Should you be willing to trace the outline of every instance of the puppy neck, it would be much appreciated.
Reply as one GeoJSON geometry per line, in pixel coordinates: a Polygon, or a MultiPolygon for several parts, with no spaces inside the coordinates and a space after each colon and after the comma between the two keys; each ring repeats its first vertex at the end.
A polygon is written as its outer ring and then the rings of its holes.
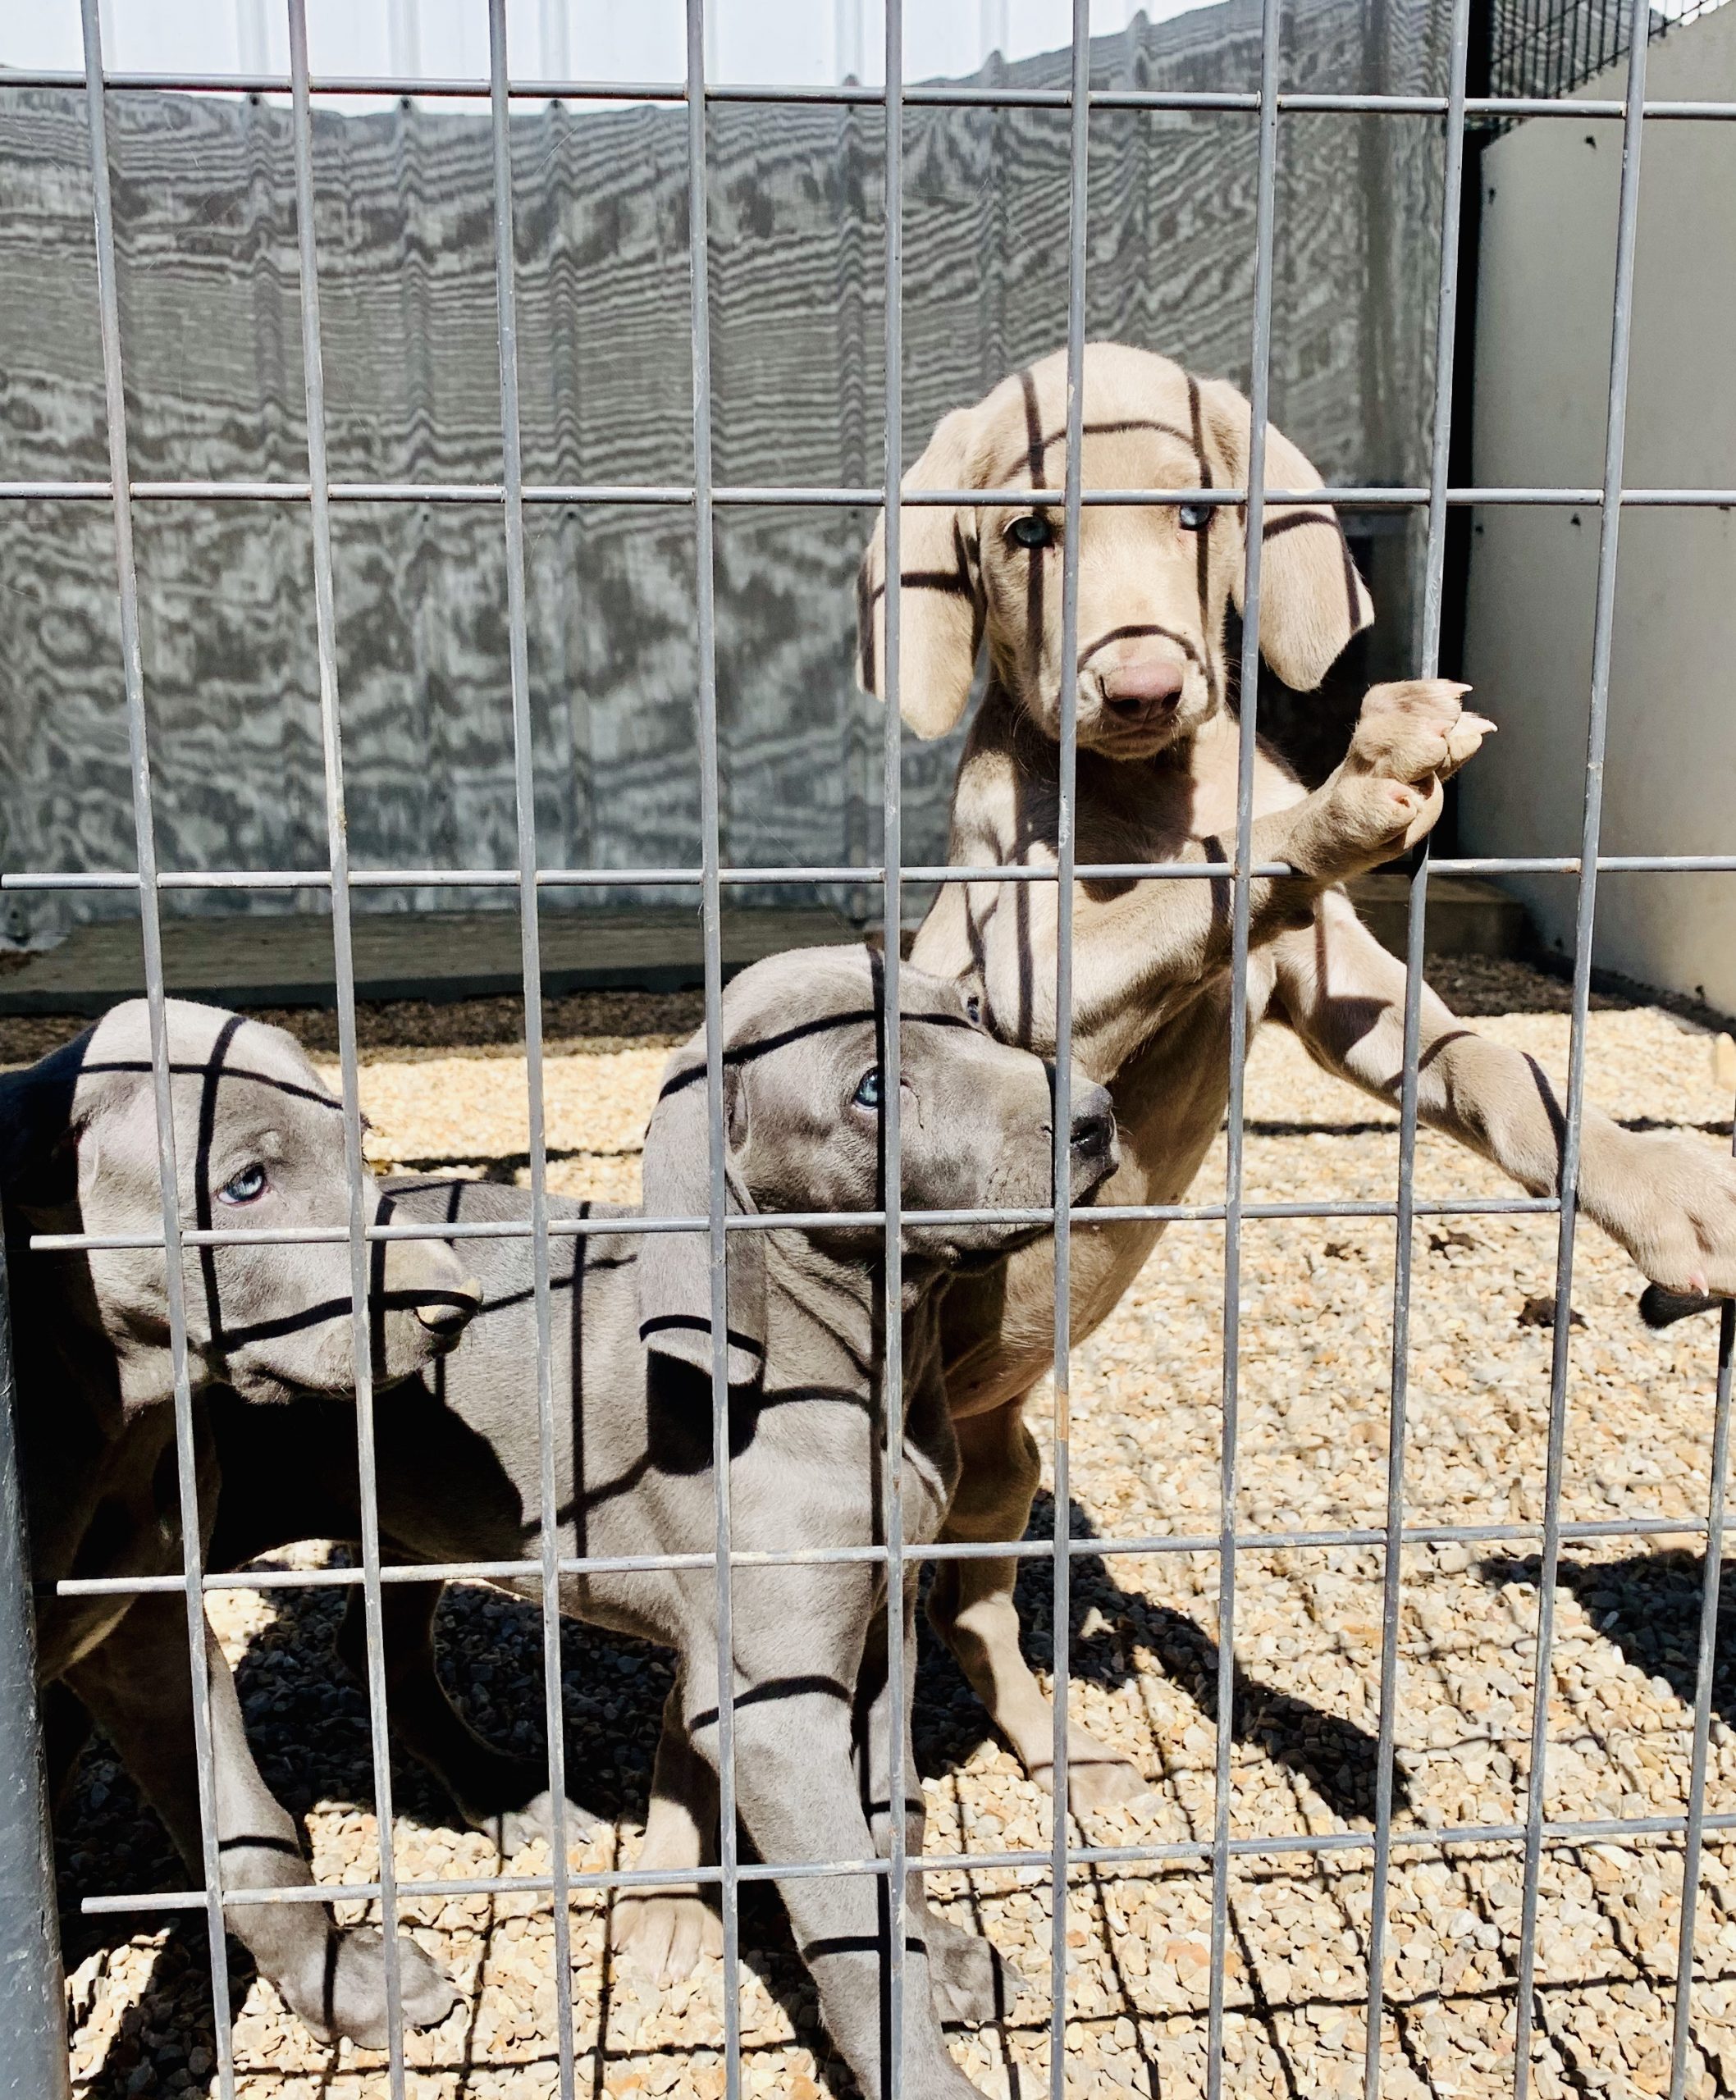
{"type": "MultiPolygon", "coordinates": [[[[766,1235],[767,1362],[802,1364],[804,1380],[866,1392],[877,1385],[886,1358],[884,1267],[879,1258],[827,1248],[804,1232],[774,1230],[766,1235]]],[[[903,1278],[902,1322],[907,1408],[913,1384],[909,1374],[914,1336],[934,1305],[936,1280],[925,1270],[914,1270],[903,1278]]]]}

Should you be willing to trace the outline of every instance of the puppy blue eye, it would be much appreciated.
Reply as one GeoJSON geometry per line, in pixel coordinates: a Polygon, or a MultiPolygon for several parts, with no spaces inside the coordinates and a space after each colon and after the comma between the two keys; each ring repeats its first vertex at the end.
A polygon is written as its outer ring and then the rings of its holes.
{"type": "Polygon", "coordinates": [[[1006,536],[1011,543],[1030,551],[1040,550],[1053,546],[1055,537],[1054,528],[1049,518],[1042,514],[1031,514],[1014,518],[1006,527],[1006,536]]]}
{"type": "Polygon", "coordinates": [[[268,1185],[267,1175],[263,1165],[254,1162],[241,1170],[218,1191],[218,1200],[231,1206],[246,1205],[257,1201],[267,1190],[268,1185]]]}
{"type": "Polygon", "coordinates": [[[878,1067],[864,1073],[852,1098],[855,1105],[877,1110],[880,1105],[880,1074],[878,1067]]]}
{"type": "Polygon", "coordinates": [[[1182,504],[1178,509],[1178,522],[1184,531],[1196,532],[1206,529],[1211,523],[1213,506],[1198,504],[1182,504]]]}

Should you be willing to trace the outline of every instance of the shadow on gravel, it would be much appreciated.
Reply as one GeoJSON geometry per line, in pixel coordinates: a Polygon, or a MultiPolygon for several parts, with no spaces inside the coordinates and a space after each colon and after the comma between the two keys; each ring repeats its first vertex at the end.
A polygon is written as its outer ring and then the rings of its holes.
{"type": "MultiPolygon", "coordinates": [[[[274,1591],[275,1615],[251,1639],[235,1673],[251,1746],[267,1784],[300,1824],[304,1852],[308,1812],[325,1803],[373,1805],[368,1696],[335,1653],[345,1593],[319,1588],[274,1591]]],[[[112,1954],[171,1916],[162,1911],[83,1915],[83,1897],[186,1888],[190,1877],[155,1815],[100,1737],[91,1737],[78,1703],[66,1694],[53,1701],[54,1763],[68,1775],[54,1815],[63,1952],[68,1974],[94,1955],[112,1954]]],[[[607,1819],[642,1822],[672,1660],[665,1650],[572,1623],[563,1628],[563,1674],[570,1794],[590,1812],[607,1819]]],[[[182,1912],[154,1955],[148,1977],[80,2092],[85,2100],[121,2100],[216,2091],[208,1944],[203,1912],[182,1912]]],[[[449,1589],[436,1626],[441,1679],[471,1726],[496,1747],[522,1757],[544,1752],[540,1607],[475,1586],[449,1589]]],[[[812,1986],[796,1952],[781,1902],[770,1883],[747,1883],[741,1893],[741,1952],[792,2016],[812,2023],[812,1986]]],[[[456,1831],[466,1828],[440,1785],[413,1758],[394,1755],[391,1783],[402,1848],[404,1822],[456,1831]]],[[[239,2011],[255,1973],[244,1948],[227,1939],[231,2006],[239,2011]]],[[[372,1876],[372,1857],[355,1862],[357,1874],[372,1876]]]]}
{"type": "MultiPolygon", "coordinates": [[[[1629,1664],[1666,1683],[1691,1708],[1697,1696],[1696,1677],[1705,1565],[1703,1554],[1674,1549],[1610,1562],[1583,1562],[1565,1557],[1558,1563],[1558,1586],[1574,1595],[1601,1635],[1617,1646],[1629,1664]]],[[[1736,1613],[1736,1569],[1726,1564],[1720,1589],[1712,1700],[1713,1711],[1727,1723],[1736,1724],[1736,1649],[1731,1640],[1732,1618],[1736,1613]]],[[[1481,1564],[1482,1577],[1493,1586],[1511,1582],[1537,1585],[1540,1560],[1532,1558],[1492,1558],[1481,1564]]]]}
{"type": "MultiPolygon", "coordinates": [[[[1071,1669],[1073,1677],[1118,1689],[1138,1678],[1147,1655],[1194,1700],[1208,1723],[1216,1723],[1218,1648],[1213,1637],[1186,1614],[1120,1586],[1112,1573],[1118,1557],[1076,1555],[1072,1569],[1071,1669]],[[1104,1623],[1087,1637],[1079,1631],[1094,1606],[1104,1623]]],[[[1257,1746],[1307,1782],[1341,1819],[1373,1819],[1375,1801],[1377,1738],[1362,1727],[1254,1678],[1238,1665],[1235,1675],[1233,1724],[1237,1741],[1257,1746]]],[[[919,1765],[928,1777],[962,1763],[989,1733],[987,1719],[952,1659],[932,1638],[925,1638],[916,1681],[916,1733],[919,1765]]],[[[1045,1672],[1053,1661],[1053,1577],[1046,1560],[1021,1562],[1016,1594],[1027,1660],[1045,1672]]],[[[1053,1536],[1053,1500],[1045,1491],[1037,1496],[1026,1537],[1047,1540],[1053,1536]]],[[[1071,1536],[1085,1541],[1098,1536],[1090,1515],[1076,1501],[1070,1508],[1071,1536]]],[[[1394,1809],[1409,1806],[1409,1791],[1401,1768],[1394,1774],[1394,1809]]]]}
{"type": "MultiPolygon", "coordinates": [[[[373,1793],[366,1693],[334,1656],[343,1593],[315,1589],[274,1592],[275,1614],[254,1637],[237,1669],[238,1689],[254,1752],[267,1783],[298,1819],[325,1801],[370,1805],[373,1793]]],[[[100,1739],[78,1748],[78,1713],[63,1713],[61,1764],[73,1770],[56,1817],[63,1933],[68,1970],[100,1951],[120,1949],[163,1913],[82,1915],[82,1897],[185,1888],[188,1877],[153,1815],[100,1739]]],[[[571,1792],[590,1811],[608,1819],[642,1821],[671,1662],[663,1651],[587,1627],[564,1628],[563,1670],[571,1792]]],[[[538,1607],[477,1586],[449,1591],[436,1629],[441,1678],[471,1726],[497,1747],[523,1757],[542,1751],[541,1625],[538,1607]]],[[[182,1912],[156,1956],[144,1991],[84,2089],[89,2100],[212,2089],[212,2020],[203,1915],[182,1912]]],[[[1193,1698],[1208,1723],[1216,1713],[1217,1646],[1187,1615],[1118,1585],[1105,1558],[1087,1554],[1074,1559],[1072,1670],[1076,1677],[1118,1687],[1156,1664],[1193,1698]],[[1094,1605],[1103,1623],[1084,1637],[1076,1631],[1094,1605]]],[[[1367,1818],[1373,1812],[1375,1739],[1364,1729],[1236,1670],[1235,1732],[1304,1778],[1341,1818],[1367,1818]]],[[[919,1768],[932,1776],[963,1762],[988,1733],[987,1715],[920,1618],[916,1726],[919,1768]]],[[[811,1993],[774,1889],[752,1883],[742,1891],[742,1951],[793,2013],[811,1993]]],[[[392,1778],[397,1815],[429,1827],[461,1828],[441,1789],[413,1760],[395,1757],[392,1778]]],[[[1030,1660],[1045,1669],[1051,1659],[1050,1577],[1044,1562],[1023,1564],[1017,1596],[1030,1660]]],[[[244,1949],[228,1941],[232,2002],[239,2007],[254,1974],[244,1949]]],[[[1042,1495],[1032,1512],[1031,1537],[1050,1535],[1053,1504],[1042,1495]]],[[[1089,1515],[1073,1506],[1073,1536],[1094,1536],[1089,1515]]],[[[1634,1611],[1636,1638],[1653,1612],[1642,1602],[1634,1611]]],[[[1680,1577],[1690,1621],[1697,1592],[1680,1577]]],[[[1396,1775],[1395,1806],[1406,1803],[1402,1772],[1396,1775]]],[[[1611,1569],[1585,1571],[1608,1584],[1611,1569]]]]}

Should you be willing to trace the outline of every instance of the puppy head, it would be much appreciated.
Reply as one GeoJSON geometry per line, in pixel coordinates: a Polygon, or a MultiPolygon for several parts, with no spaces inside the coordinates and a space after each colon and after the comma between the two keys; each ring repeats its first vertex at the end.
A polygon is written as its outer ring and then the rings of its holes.
{"type": "MultiPolygon", "coordinates": [[[[255,1231],[346,1225],[349,1210],[341,1109],[297,1044],[282,1031],[216,1008],[172,999],[165,1005],[180,1215],[183,1229],[255,1231]]],[[[7,1184],[8,1206],[36,1227],[112,1238],[162,1235],[158,1107],[146,1003],[137,999],[115,1007],[94,1029],[14,1082],[33,1139],[7,1184]]],[[[190,1371],[195,1385],[219,1378],[249,1399],[354,1390],[349,1245],[243,1239],[184,1249],[182,1285],[190,1371]]],[[[407,1377],[453,1344],[479,1296],[450,1249],[436,1242],[377,1243],[371,1250],[368,1304],[374,1376],[382,1382],[407,1377]]],[[[66,1299],[112,1346],[128,1400],[162,1400],[172,1392],[167,1271],[162,1247],[118,1247],[40,1258],[75,1267],[77,1285],[66,1299]]],[[[363,1175],[363,1216],[372,1223],[382,1202],[372,1175],[363,1175]]]]}
{"type": "MultiPolygon", "coordinates": [[[[724,993],[723,1069],[727,1207],[734,1212],[873,1212],[883,1208],[887,1161],[883,1081],[886,1020],[880,957],[854,946],[775,956],[743,971],[724,993]]],[[[901,1202],[907,1211],[1038,1208],[1049,1203],[1053,1157],[1053,1093],[1048,1067],[1035,1055],[995,1040],[979,1024],[960,985],[905,968],[900,973],[901,1202]]],[[[702,1032],[672,1056],[646,1140],[644,1184],[646,1214],[693,1217],[707,1212],[710,1186],[706,1046],[702,1032]]],[[[638,1258],[641,1335],[652,1349],[708,1368],[711,1362],[710,1270],[706,1235],[698,1232],[647,1235],[638,1258]]],[[[901,1239],[909,1279],[920,1289],[953,1267],[989,1265],[1044,1229],[1039,1226],[979,1222],[904,1225],[901,1239]]],[[[765,1347],[764,1232],[750,1228],[729,1233],[729,1321],[731,1381],[752,1382],[765,1347]]],[[[1115,1168],[1117,1138],[1106,1093],[1076,1075],[1071,1150],[1072,1200],[1083,1202],[1115,1168]]],[[[815,1228],[809,1239],[841,1262],[870,1265],[884,1244],[881,1227],[815,1228]]]]}
{"type": "MultiPolygon", "coordinates": [[[[899,700],[905,721],[925,738],[953,728],[967,702],[978,648],[986,641],[994,677],[1049,736],[1058,736],[1063,678],[1076,682],[1078,743],[1116,758],[1141,759],[1195,732],[1222,705],[1227,687],[1223,629],[1229,605],[1241,609],[1246,555],[1242,507],[1208,503],[1086,507],[1080,512],[1077,661],[1062,666],[1062,507],[957,504],[901,506],[899,700]]],[[[1199,490],[1245,487],[1251,421],[1248,401],[1227,381],[1197,380],[1167,359],[1123,345],[1099,342],[1084,353],[1083,488],[1199,490]]],[[[1266,507],[1259,637],[1265,661],[1287,685],[1310,691],[1373,611],[1330,506],[1308,503],[1266,507]]],[[[1066,356],[1059,352],[1004,381],[975,407],[950,413],[903,481],[906,491],[1062,486],[1066,472],[1066,356]]],[[[865,555],[858,583],[859,678],[866,691],[885,697],[885,523],[883,513],[865,555]]],[[[1264,486],[1300,492],[1321,486],[1320,476],[1288,438],[1268,426],[1264,486]]]]}

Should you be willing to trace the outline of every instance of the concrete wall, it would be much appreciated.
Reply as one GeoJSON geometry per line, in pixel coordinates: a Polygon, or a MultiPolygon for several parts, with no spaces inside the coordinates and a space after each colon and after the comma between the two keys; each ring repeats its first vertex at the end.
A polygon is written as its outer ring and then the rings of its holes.
{"type": "MultiPolygon", "coordinates": [[[[1605,439],[1620,142],[1619,123],[1549,118],[1520,125],[1484,154],[1474,422],[1475,478],[1479,484],[1599,485],[1605,439]]],[[[1605,792],[1603,849],[1611,852],[1736,852],[1736,517],[1724,510],[1629,510],[1621,523],[1605,792]]],[[[1597,510],[1498,507],[1476,514],[1468,609],[1467,673],[1501,734],[1463,778],[1460,834],[1465,851],[1540,855],[1578,851],[1581,822],[1599,519],[1597,510]]],[[[1736,125],[1667,121],[1645,126],[1624,479],[1629,486],[1736,486],[1736,125]]],[[[1736,1011],[1736,876],[1631,874],[1601,879],[1594,956],[1599,966],[1736,1011]]],[[[1736,6],[1722,7],[1651,46],[1647,98],[1736,99],[1736,6]]],[[[1514,879],[1547,943],[1570,952],[1575,909],[1573,878],[1514,879]]],[[[1622,94],[1620,66],[1579,91],[1586,97],[1622,94]]]]}

